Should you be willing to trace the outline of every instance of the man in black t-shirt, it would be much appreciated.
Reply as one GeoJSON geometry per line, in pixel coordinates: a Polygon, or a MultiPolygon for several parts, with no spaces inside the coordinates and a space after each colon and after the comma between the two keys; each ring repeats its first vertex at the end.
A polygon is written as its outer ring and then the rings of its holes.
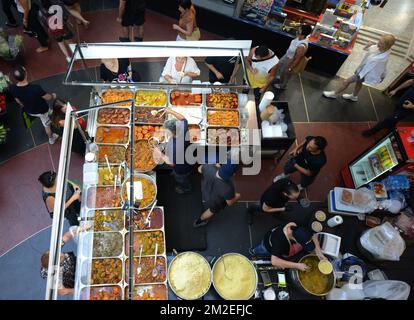
{"type": "Polygon", "coordinates": [[[248,223],[252,225],[252,215],[257,212],[272,213],[286,212],[292,210],[287,204],[288,201],[294,201],[298,199],[300,195],[299,187],[290,180],[288,179],[282,179],[276,182],[275,182],[269,187],[266,190],[261,197],[260,204],[253,204],[249,205],[248,212],[248,223]]]}
{"type": "Polygon", "coordinates": [[[25,68],[21,66],[17,66],[13,71],[13,75],[17,83],[10,86],[10,91],[18,104],[23,107],[24,112],[34,117],[40,118],[49,139],[49,144],[54,144],[56,140],[59,136],[57,134],[53,134],[51,130],[50,110],[47,102],[57,98],[55,93],[46,93],[41,86],[29,83],[27,78],[27,74],[25,68]]]}
{"type": "Polygon", "coordinates": [[[393,114],[383,120],[379,122],[372,128],[368,130],[363,131],[362,134],[364,136],[370,136],[376,133],[385,128],[392,130],[396,125],[400,121],[404,118],[414,113],[414,79],[409,79],[403,83],[395,89],[389,92],[389,96],[394,96],[398,91],[402,89],[409,88],[403,95],[398,102],[393,114]]]}
{"type": "Polygon", "coordinates": [[[252,256],[266,257],[271,256],[271,261],[272,265],[278,268],[282,268],[297,269],[305,272],[308,268],[307,264],[292,262],[287,260],[303,250],[310,252],[314,251],[321,261],[327,259],[323,254],[316,234],[305,228],[297,226],[293,221],[289,223],[277,226],[266,233],[261,243],[254,248],[250,248],[249,251],[252,256]]]}
{"type": "Polygon", "coordinates": [[[227,83],[234,83],[235,77],[237,73],[240,68],[241,61],[240,61],[239,57],[235,56],[231,57],[208,57],[205,59],[205,63],[209,70],[209,82],[212,83],[216,82],[227,83]]]}
{"type": "Polygon", "coordinates": [[[122,42],[127,42],[132,41],[141,42],[143,41],[144,31],[146,0],[120,0],[119,9],[119,13],[117,21],[121,23],[123,31],[122,36],[118,39],[122,42]],[[137,32],[134,38],[134,27],[136,27],[137,32]]]}
{"type": "Polygon", "coordinates": [[[291,152],[289,161],[285,164],[283,173],[275,177],[273,181],[275,182],[281,179],[286,178],[292,173],[298,171],[301,176],[301,182],[299,186],[299,189],[305,188],[311,184],[314,180],[321,169],[326,163],[327,159],[324,150],[327,146],[327,142],[325,138],[320,136],[308,136],[301,144],[297,146],[293,152],[291,152]]]}
{"type": "Polygon", "coordinates": [[[240,198],[240,194],[235,192],[235,189],[231,178],[237,170],[238,166],[234,164],[222,164],[219,170],[214,164],[206,164],[199,167],[199,172],[203,175],[202,188],[202,196],[205,203],[205,207],[207,208],[200,217],[200,218],[195,221],[193,225],[196,228],[206,225],[213,216],[218,213],[226,207],[235,204],[240,198]]]}

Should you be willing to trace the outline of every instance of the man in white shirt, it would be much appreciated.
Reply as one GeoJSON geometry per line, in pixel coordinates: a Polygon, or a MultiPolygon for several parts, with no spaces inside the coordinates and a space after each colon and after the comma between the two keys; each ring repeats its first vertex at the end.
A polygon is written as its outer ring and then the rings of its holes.
{"type": "Polygon", "coordinates": [[[368,52],[359,66],[356,70],[354,75],[346,80],[344,82],[340,88],[334,91],[324,91],[323,96],[327,98],[336,99],[337,95],[347,89],[350,84],[355,83],[355,87],[352,94],[342,94],[343,99],[349,100],[354,102],[358,101],[358,95],[364,82],[373,85],[381,83],[385,77],[387,62],[391,52],[391,48],[395,42],[395,36],[388,34],[381,37],[376,47],[372,45],[374,43],[370,42],[363,48],[368,52]]]}

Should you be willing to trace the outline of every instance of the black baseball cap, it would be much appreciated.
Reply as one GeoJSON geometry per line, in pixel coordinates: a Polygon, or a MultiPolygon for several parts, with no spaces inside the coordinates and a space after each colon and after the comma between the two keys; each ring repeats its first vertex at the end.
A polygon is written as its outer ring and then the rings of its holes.
{"type": "Polygon", "coordinates": [[[293,230],[293,236],[296,240],[303,248],[306,252],[311,252],[315,250],[315,245],[312,239],[313,235],[313,232],[306,228],[302,227],[294,227],[293,230]]]}

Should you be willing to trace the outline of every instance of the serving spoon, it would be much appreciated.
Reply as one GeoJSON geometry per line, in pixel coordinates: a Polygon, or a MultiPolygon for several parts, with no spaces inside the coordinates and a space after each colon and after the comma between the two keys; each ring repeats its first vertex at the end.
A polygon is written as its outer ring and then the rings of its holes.
{"type": "Polygon", "coordinates": [[[145,220],[145,224],[149,226],[150,228],[151,224],[151,221],[150,216],[153,211],[153,209],[154,209],[157,202],[157,199],[156,199],[153,204],[145,220]]]}
{"type": "Polygon", "coordinates": [[[154,267],[152,273],[152,277],[157,277],[158,273],[158,271],[156,267],[157,261],[157,255],[158,247],[158,243],[156,243],[155,250],[154,265],[154,267]]]}
{"type": "Polygon", "coordinates": [[[141,244],[140,247],[139,258],[137,270],[137,274],[140,274],[142,270],[141,263],[141,259],[143,248],[143,244],[141,244]]]}

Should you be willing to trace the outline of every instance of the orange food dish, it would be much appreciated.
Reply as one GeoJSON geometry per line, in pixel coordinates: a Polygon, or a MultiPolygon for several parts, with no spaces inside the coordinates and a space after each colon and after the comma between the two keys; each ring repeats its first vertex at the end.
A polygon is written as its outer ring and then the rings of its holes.
{"type": "Polygon", "coordinates": [[[236,111],[211,111],[211,109],[208,113],[207,117],[207,121],[209,125],[228,126],[239,126],[239,113],[236,111]]]}
{"type": "MultiPolygon", "coordinates": [[[[134,148],[135,152],[134,165],[134,169],[140,172],[145,172],[153,170],[156,166],[158,164],[154,161],[153,152],[147,140],[139,140],[135,141],[134,148]]],[[[125,152],[125,157],[128,164],[131,168],[130,159],[130,147],[128,147],[126,154],[125,152]]]]}
{"type": "MultiPolygon", "coordinates": [[[[128,100],[132,100],[135,94],[131,91],[125,90],[106,90],[102,95],[102,104],[114,103],[119,101],[128,100]]],[[[119,106],[127,106],[131,105],[131,102],[127,102],[129,103],[119,104],[119,106]]]]}
{"type": "MultiPolygon", "coordinates": [[[[168,300],[168,296],[167,287],[163,284],[152,284],[154,285],[138,286],[134,286],[132,298],[134,300],[168,300]]],[[[128,290],[125,290],[126,294],[127,297],[128,294],[128,290]]]]}
{"type": "MultiPolygon", "coordinates": [[[[164,257],[157,256],[156,269],[158,273],[156,277],[153,277],[152,274],[154,267],[154,260],[155,256],[153,257],[142,257],[141,260],[140,265],[138,265],[139,258],[133,258],[133,268],[135,279],[135,283],[139,284],[160,283],[165,282],[167,278],[166,275],[167,265],[164,257]],[[141,267],[141,272],[138,274],[136,271],[139,266],[141,267]]],[[[127,259],[125,264],[126,268],[126,277],[125,281],[129,281],[129,259],[127,259]]]]}
{"type": "Polygon", "coordinates": [[[135,140],[148,139],[152,138],[153,137],[157,138],[160,142],[164,142],[165,138],[165,134],[163,126],[147,125],[137,125],[134,132],[135,140]]]}
{"type": "Polygon", "coordinates": [[[121,300],[122,298],[122,292],[120,287],[118,286],[107,286],[103,287],[92,287],[83,289],[81,295],[82,299],[87,299],[87,293],[90,289],[90,293],[89,300],[121,300]]]}
{"type": "Polygon", "coordinates": [[[207,107],[211,108],[230,109],[237,109],[238,107],[238,98],[236,94],[234,93],[212,93],[207,95],[207,107]]]}
{"type": "Polygon", "coordinates": [[[95,142],[100,143],[126,144],[128,142],[129,138],[129,128],[117,127],[98,127],[96,133],[95,138],[95,142]]]}
{"type": "Polygon", "coordinates": [[[91,276],[91,283],[89,283],[93,285],[98,284],[118,284],[122,279],[122,262],[120,259],[111,259],[92,259],[91,276]]]}
{"type": "Polygon", "coordinates": [[[118,125],[124,125],[129,123],[130,117],[130,111],[129,109],[121,108],[101,108],[103,109],[99,109],[98,114],[97,121],[99,124],[118,125]]]}
{"type": "Polygon", "coordinates": [[[172,105],[178,106],[197,105],[201,105],[202,103],[202,95],[200,94],[193,94],[190,92],[173,91],[170,95],[170,101],[172,105]]]}

